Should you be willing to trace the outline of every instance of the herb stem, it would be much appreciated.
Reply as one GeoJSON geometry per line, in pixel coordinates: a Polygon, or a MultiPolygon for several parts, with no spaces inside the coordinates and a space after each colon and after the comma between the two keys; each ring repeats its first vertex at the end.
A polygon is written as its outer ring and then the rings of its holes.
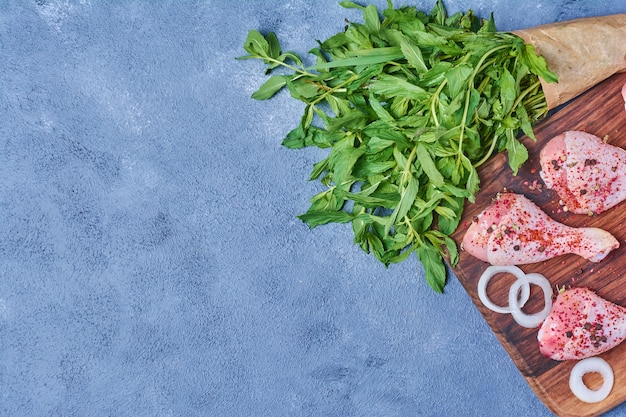
{"type": "Polygon", "coordinates": [[[326,91],[310,103],[312,105],[318,104],[320,102],[324,100],[327,96],[332,94],[332,93],[340,91],[345,86],[350,83],[354,81],[358,78],[358,74],[353,74],[350,78],[339,84],[331,88],[326,89],[326,91]]]}
{"type": "Polygon", "coordinates": [[[470,102],[472,89],[470,87],[466,93],[463,116],[461,121],[459,137],[459,144],[458,148],[457,161],[463,153],[463,143],[466,124],[468,114],[469,104],[470,102]]]}
{"type": "Polygon", "coordinates": [[[497,141],[498,136],[494,135],[491,142],[489,150],[486,153],[481,160],[474,164],[473,165],[474,168],[478,168],[480,166],[488,160],[492,154],[495,148],[497,141]]]}
{"type": "Polygon", "coordinates": [[[444,79],[437,89],[433,94],[430,107],[431,113],[435,127],[439,127],[440,125],[439,121],[437,116],[436,105],[439,101],[439,96],[447,83],[447,79],[444,79]]]}
{"type": "Polygon", "coordinates": [[[540,85],[540,81],[538,80],[533,84],[529,87],[520,93],[518,97],[516,99],[511,109],[511,113],[514,110],[525,97],[540,85]]]}
{"type": "Polygon", "coordinates": [[[408,158],[402,178],[402,183],[404,184],[407,180],[408,182],[408,176],[411,175],[411,169],[412,165],[417,153],[417,145],[415,145],[412,150],[408,158]]]}
{"type": "MultiPolygon", "coordinates": [[[[540,85],[540,81],[536,81],[536,82],[526,89],[522,91],[514,103],[512,107],[511,112],[515,111],[514,110],[519,104],[528,94],[534,90],[540,85]]],[[[497,135],[494,136],[491,142],[490,147],[486,154],[485,154],[481,160],[474,164],[473,163],[474,168],[478,168],[480,166],[488,160],[492,154],[495,148],[497,141],[497,135]]]]}
{"type": "MultiPolygon", "coordinates": [[[[510,47],[507,45],[500,45],[489,50],[481,57],[468,81],[469,86],[473,88],[475,76],[487,66],[495,62],[495,58],[485,63],[485,60],[491,55],[499,50],[510,47]]],[[[463,116],[462,118],[460,127],[458,151],[457,156],[457,162],[463,154],[463,143],[468,111],[472,88],[469,88],[466,94],[466,96],[463,116]]],[[[488,154],[490,155],[495,145],[495,137],[488,154]]]]}
{"type": "Polygon", "coordinates": [[[313,73],[309,72],[305,69],[301,67],[300,68],[286,63],[277,59],[273,58],[269,56],[258,56],[258,58],[277,64],[278,64],[299,74],[298,76],[294,77],[294,79],[300,78],[304,76],[307,77],[316,77],[317,75],[313,73]]]}

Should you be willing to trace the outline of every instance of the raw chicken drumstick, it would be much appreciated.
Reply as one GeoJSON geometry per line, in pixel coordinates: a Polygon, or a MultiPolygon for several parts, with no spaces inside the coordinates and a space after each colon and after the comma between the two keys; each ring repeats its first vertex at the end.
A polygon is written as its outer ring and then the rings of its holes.
{"type": "Polygon", "coordinates": [[[619,246],[619,242],[608,232],[601,229],[588,227],[576,228],[564,225],[554,220],[523,195],[508,192],[499,194],[492,204],[481,213],[472,223],[465,234],[462,243],[462,248],[475,257],[494,265],[516,265],[540,262],[564,254],[573,253],[593,262],[599,262],[612,250],[619,246]]]}
{"type": "Polygon", "coordinates": [[[540,152],[541,176],[547,187],[555,190],[563,203],[570,212],[582,214],[601,213],[616,205],[626,198],[626,151],[621,148],[608,144],[595,135],[580,131],[568,131],[551,139],[540,152]]]}
{"type": "Polygon", "coordinates": [[[577,287],[559,293],[553,304],[550,314],[543,323],[538,333],[538,338],[540,350],[543,355],[555,360],[577,360],[597,355],[610,349],[621,343],[626,337],[626,308],[613,303],[602,298],[590,289],[577,287]]]}

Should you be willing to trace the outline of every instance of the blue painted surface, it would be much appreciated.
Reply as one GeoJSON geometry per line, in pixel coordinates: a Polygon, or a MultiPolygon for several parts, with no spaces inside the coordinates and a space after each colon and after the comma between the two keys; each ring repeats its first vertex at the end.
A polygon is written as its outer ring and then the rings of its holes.
{"type": "MultiPolygon", "coordinates": [[[[342,9],[335,0],[202,1],[184,2],[14,1],[0,3],[0,416],[551,416],[531,391],[454,276],[441,296],[430,291],[424,281],[422,267],[413,259],[387,269],[353,245],[349,226],[326,226],[311,230],[294,217],[306,210],[317,185],[305,181],[322,152],[285,150],[279,143],[299,119],[302,108],[284,93],[269,102],[254,102],[249,96],[264,80],[260,63],[236,61],[249,28],[276,32],[284,47],[304,55],[316,42],[342,30],[345,18],[358,19],[358,11],[342,9]]],[[[626,1],[447,0],[448,12],[472,8],[483,17],[493,10],[499,30],[510,30],[584,16],[626,12],[626,1]]],[[[407,3],[429,11],[435,1],[414,0],[407,3]]],[[[607,414],[613,417],[626,414],[624,405],[607,414]]]]}

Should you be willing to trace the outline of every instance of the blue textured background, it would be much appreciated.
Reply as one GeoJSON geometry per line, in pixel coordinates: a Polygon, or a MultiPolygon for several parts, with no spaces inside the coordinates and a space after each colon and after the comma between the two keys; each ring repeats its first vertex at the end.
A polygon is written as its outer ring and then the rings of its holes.
{"type": "MultiPolygon", "coordinates": [[[[342,9],[335,0],[201,1],[13,1],[0,1],[0,415],[13,416],[551,416],[529,388],[454,276],[442,296],[434,293],[424,284],[422,267],[413,259],[387,269],[353,245],[350,226],[326,226],[311,230],[294,217],[308,208],[308,200],[319,188],[306,180],[321,151],[284,149],[279,143],[298,121],[303,107],[283,93],[269,102],[256,102],[249,97],[265,79],[259,62],[238,61],[248,29],[276,32],[284,48],[305,54],[315,43],[343,29],[344,18],[359,19],[359,11],[342,9]]],[[[472,8],[483,18],[493,9],[499,30],[510,30],[583,16],[626,12],[626,1],[566,0],[447,0],[449,13],[472,8]]],[[[407,4],[429,11],[435,1],[407,0],[407,4]]],[[[626,415],[624,405],[608,415],[626,415]]]]}

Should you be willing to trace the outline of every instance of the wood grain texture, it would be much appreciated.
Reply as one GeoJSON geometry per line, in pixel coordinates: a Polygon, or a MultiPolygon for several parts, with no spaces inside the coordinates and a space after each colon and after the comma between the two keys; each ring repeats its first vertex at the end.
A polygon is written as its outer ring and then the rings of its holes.
{"type": "MultiPolygon", "coordinates": [[[[626,81],[626,74],[617,74],[593,88],[556,111],[535,127],[536,143],[525,136],[522,140],[529,150],[530,158],[519,171],[517,176],[513,176],[504,154],[497,155],[480,168],[481,188],[474,204],[467,203],[460,228],[452,235],[459,245],[467,226],[475,216],[488,206],[497,193],[506,190],[525,195],[556,220],[571,226],[590,226],[602,228],[612,233],[620,242],[620,246],[599,263],[592,263],[575,255],[567,255],[544,262],[521,266],[526,273],[537,272],[547,277],[553,286],[586,286],[596,290],[599,295],[620,305],[626,305],[626,230],[625,225],[626,201],[602,214],[591,216],[567,213],[560,209],[558,194],[545,188],[540,177],[539,153],[543,145],[551,138],[567,130],[582,130],[600,137],[608,137],[608,143],[626,148],[626,115],[621,89],[626,81]]],[[[568,385],[570,372],[575,362],[559,362],[543,357],[537,344],[537,329],[525,329],[515,323],[510,315],[494,313],[483,306],[477,295],[477,283],[482,273],[489,265],[461,251],[459,263],[453,269],[464,287],[524,377],[545,405],[558,416],[597,416],[626,401],[626,342],[601,356],[614,368],[615,385],[608,399],[596,404],[589,404],[579,401],[571,392],[568,385]]],[[[505,306],[512,278],[501,275],[492,279],[487,292],[494,302],[505,306]]],[[[538,296],[539,289],[524,310],[531,312],[543,308],[543,297],[538,296]]]]}

